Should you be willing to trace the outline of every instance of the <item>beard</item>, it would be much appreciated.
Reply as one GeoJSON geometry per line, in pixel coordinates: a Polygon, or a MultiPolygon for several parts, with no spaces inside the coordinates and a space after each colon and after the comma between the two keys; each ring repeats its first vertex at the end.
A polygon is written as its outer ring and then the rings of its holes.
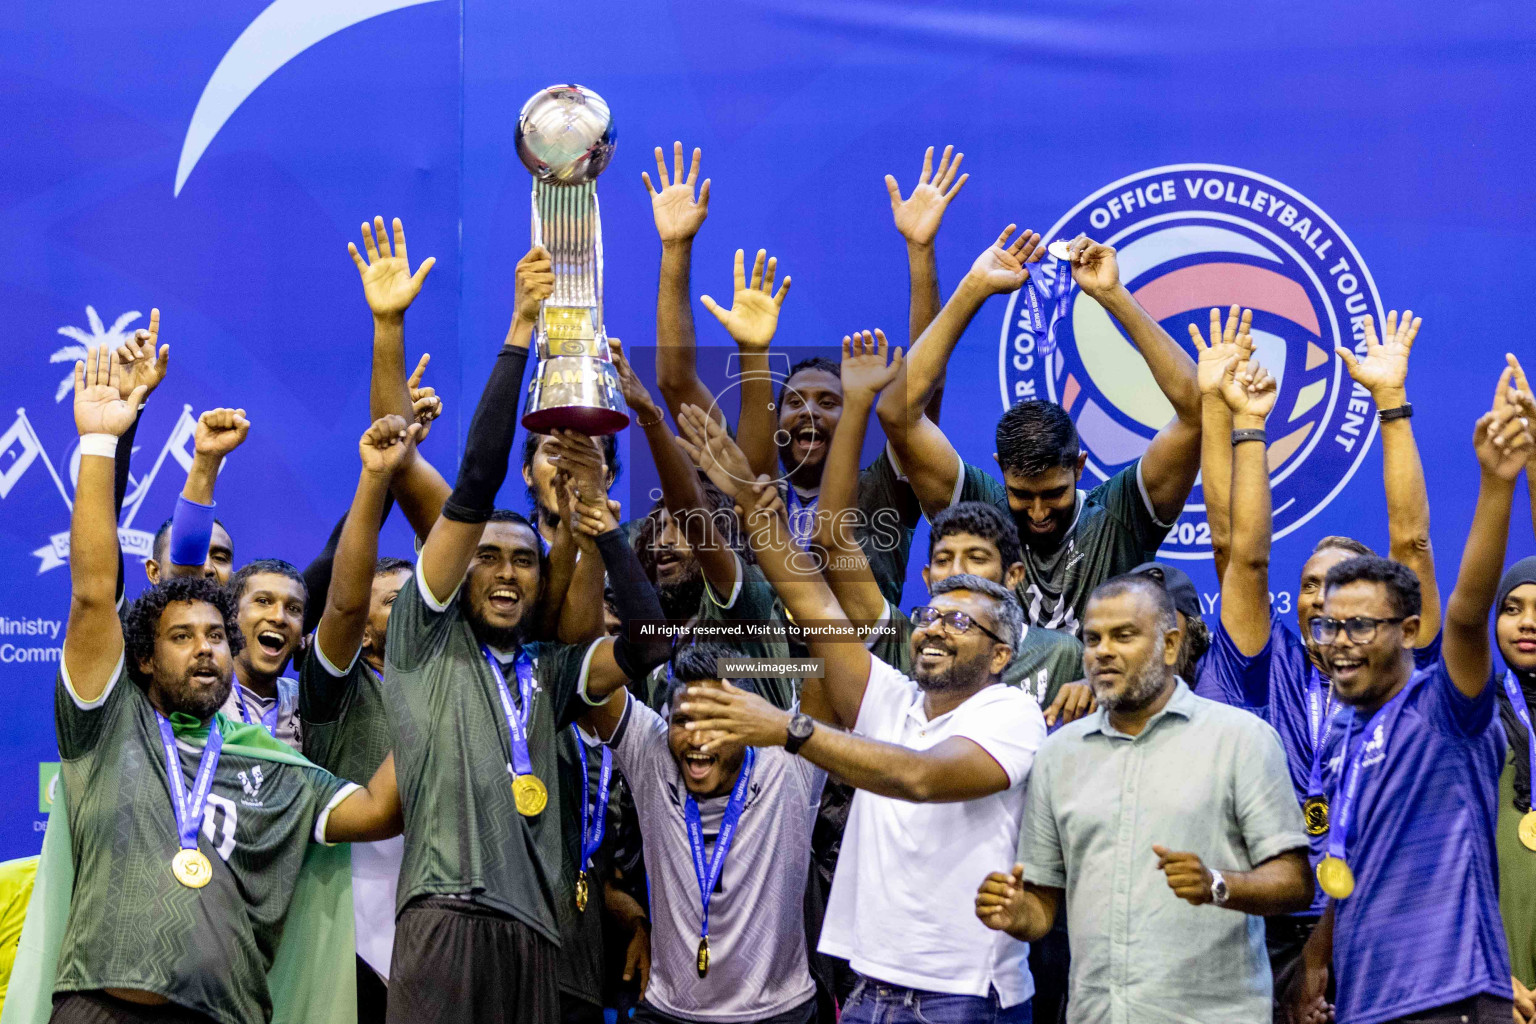
{"type": "Polygon", "coordinates": [[[919,660],[914,659],[912,677],[922,691],[929,692],[946,691],[972,687],[987,675],[986,665],[992,653],[988,650],[967,661],[962,661],[952,655],[948,667],[937,670],[926,670],[919,660]]]}
{"type": "Polygon", "coordinates": [[[477,639],[483,643],[500,650],[511,650],[521,645],[526,637],[525,624],[529,609],[525,607],[524,613],[516,624],[508,627],[494,625],[488,622],[466,595],[461,596],[463,613],[477,639]]]}
{"type": "Polygon", "coordinates": [[[193,669],[207,666],[192,665],[188,667],[178,678],[168,684],[155,679],[151,684],[162,710],[167,716],[179,712],[204,721],[210,719],[228,700],[233,684],[233,675],[225,676],[217,685],[207,688],[191,682],[193,669]]]}
{"type": "Polygon", "coordinates": [[[694,617],[698,612],[704,593],[704,579],[700,568],[695,561],[685,576],[673,583],[658,586],[657,591],[661,606],[668,619],[685,621],[694,617]]]}
{"type": "Polygon", "coordinates": [[[1133,711],[1146,706],[1154,700],[1164,687],[1164,666],[1154,659],[1148,659],[1129,677],[1127,689],[1119,694],[1106,695],[1094,686],[1094,694],[1100,705],[1111,711],[1133,711]]]}

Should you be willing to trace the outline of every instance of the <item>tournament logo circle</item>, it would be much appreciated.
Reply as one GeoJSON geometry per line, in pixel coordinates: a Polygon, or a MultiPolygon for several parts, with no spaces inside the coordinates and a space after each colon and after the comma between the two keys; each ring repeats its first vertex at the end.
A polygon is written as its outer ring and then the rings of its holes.
{"type": "MultiPolygon", "coordinates": [[[[1284,537],[1326,508],[1357,472],[1376,435],[1375,411],[1368,393],[1351,380],[1334,346],[1363,352],[1363,316],[1384,322],[1376,285],[1352,242],[1324,210],[1279,181],[1240,168],[1213,164],[1181,164],[1149,169],[1113,182],[1079,202],[1046,233],[1045,242],[1085,235],[1115,247],[1121,282],[1173,339],[1193,355],[1187,323],[1207,330],[1211,306],[1225,310],[1235,303],[1253,310],[1252,335],[1259,361],[1277,378],[1280,395],[1267,424],[1275,538],[1284,537]]],[[[1072,415],[1088,455],[1082,485],[1089,490],[1132,463],[1174,414],[1136,348],[1109,313],[1070,283],[1069,269],[1049,254],[1033,268],[1030,281],[1044,309],[1044,330],[1036,330],[1022,289],[1010,297],[1000,339],[999,372],[1004,408],[1030,397],[1058,402],[1072,415]]],[[[1202,491],[1198,483],[1158,554],[1167,558],[1200,559],[1212,557],[1202,491]]]]}

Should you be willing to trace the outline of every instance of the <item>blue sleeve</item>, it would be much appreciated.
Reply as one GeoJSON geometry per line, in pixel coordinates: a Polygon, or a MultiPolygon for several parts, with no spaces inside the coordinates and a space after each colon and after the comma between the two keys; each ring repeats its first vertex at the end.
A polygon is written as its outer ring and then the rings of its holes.
{"type": "Polygon", "coordinates": [[[1490,679],[1476,698],[1469,698],[1457,688],[1443,659],[1438,659],[1431,667],[1422,670],[1431,676],[1423,684],[1425,691],[1421,704],[1425,714],[1436,728],[1452,736],[1467,737],[1476,735],[1487,729],[1494,720],[1499,684],[1495,676],[1496,669],[1490,668],[1490,679]]]}
{"type": "Polygon", "coordinates": [[[1275,642],[1273,628],[1264,647],[1256,656],[1247,656],[1238,649],[1218,619],[1211,631],[1211,646],[1199,663],[1193,690],[1199,696],[1232,706],[1261,711],[1270,704],[1270,665],[1275,642]]]}
{"type": "Polygon", "coordinates": [[[1414,660],[1416,670],[1428,670],[1441,660],[1442,643],[1444,634],[1443,627],[1428,645],[1413,650],[1414,660]]]}
{"type": "Polygon", "coordinates": [[[179,496],[174,510],[168,544],[170,562],[174,565],[202,567],[207,560],[215,518],[213,502],[205,506],[179,496]]]}

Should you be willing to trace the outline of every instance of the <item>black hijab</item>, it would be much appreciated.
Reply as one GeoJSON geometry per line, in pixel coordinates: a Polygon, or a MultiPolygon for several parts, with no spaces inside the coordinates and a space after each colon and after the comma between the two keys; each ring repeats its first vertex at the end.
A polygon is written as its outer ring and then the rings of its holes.
{"type": "MultiPolygon", "coordinates": [[[[1510,748],[1515,753],[1513,784],[1515,808],[1523,812],[1531,809],[1531,776],[1528,732],[1511,705],[1501,678],[1496,684],[1501,719],[1510,748]]],[[[1494,607],[1496,616],[1511,592],[1518,587],[1527,584],[1536,584],[1536,555],[1519,560],[1507,570],[1499,584],[1497,601],[1494,607]]],[[[1524,696],[1529,714],[1536,715],[1536,673],[1524,672],[1513,666],[1508,666],[1524,696]]]]}

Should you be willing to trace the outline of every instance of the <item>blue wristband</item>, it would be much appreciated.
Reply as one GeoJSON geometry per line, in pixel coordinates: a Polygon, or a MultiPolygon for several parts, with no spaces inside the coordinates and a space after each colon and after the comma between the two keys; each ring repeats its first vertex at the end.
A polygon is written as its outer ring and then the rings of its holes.
{"type": "Polygon", "coordinates": [[[179,496],[174,511],[169,539],[169,558],[172,565],[203,567],[208,556],[215,519],[215,504],[202,505],[179,496]]]}

